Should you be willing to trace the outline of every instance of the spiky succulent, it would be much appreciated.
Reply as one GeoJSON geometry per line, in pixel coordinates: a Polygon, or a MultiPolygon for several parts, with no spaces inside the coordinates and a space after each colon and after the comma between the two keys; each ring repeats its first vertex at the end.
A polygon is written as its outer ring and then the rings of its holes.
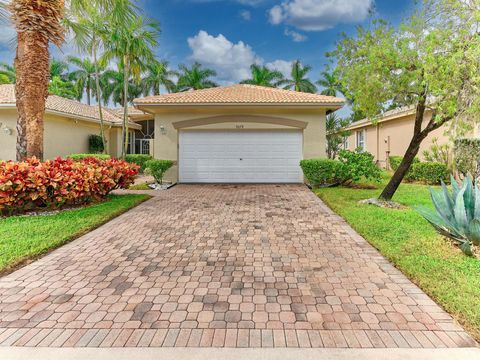
{"type": "Polygon", "coordinates": [[[417,210],[440,234],[456,242],[465,254],[472,256],[472,245],[480,246],[480,189],[476,181],[474,182],[469,175],[460,186],[452,176],[451,178],[452,189],[451,193],[442,181],[442,190],[438,191],[430,188],[430,192],[435,211],[424,207],[418,207],[417,210]]]}

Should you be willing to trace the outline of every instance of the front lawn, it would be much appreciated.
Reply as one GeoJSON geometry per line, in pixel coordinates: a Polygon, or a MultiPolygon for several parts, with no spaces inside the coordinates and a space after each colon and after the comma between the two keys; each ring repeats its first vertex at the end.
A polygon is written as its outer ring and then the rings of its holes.
{"type": "Polygon", "coordinates": [[[111,195],[105,202],[82,208],[45,216],[17,216],[0,219],[0,274],[7,272],[19,265],[37,257],[99,226],[149,198],[145,195],[111,195]]]}
{"type": "MultiPolygon", "coordinates": [[[[480,341],[480,260],[467,257],[445,239],[438,235],[428,223],[412,209],[399,210],[387,209],[369,205],[359,205],[358,201],[380,195],[380,189],[370,190],[343,188],[328,188],[315,190],[317,195],[383,254],[388,259],[452,315],[480,341]]],[[[427,185],[402,184],[393,200],[409,207],[420,204],[431,206],[427,185]]]]}

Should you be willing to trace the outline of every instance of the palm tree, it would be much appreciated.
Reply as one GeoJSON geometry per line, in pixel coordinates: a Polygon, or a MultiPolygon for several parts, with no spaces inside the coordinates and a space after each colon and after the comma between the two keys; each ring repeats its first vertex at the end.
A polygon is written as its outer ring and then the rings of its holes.
{"type": "Polygon", "coordinates": [[[165,86],[165,88],[169,91],[175,87],[175,83],[171,80],[170,76],[176,76],[177,73],[168,69],[168,62],[164,61],[154,61],[154,62],[147,64],[147,70],[145,75],[142,80],[144,88],[144,95],[149,95],[151,92],[154,95],[159,95],[161,86],[165,86]]]}
{"type": "Polygon", "coordinates": [[[65,81],[69,78],[69,66],[67,62],[53,58],[52,58],[50,62],[50,79],[53,79],[54,77],[58,77],[65,81]]]}
{"type": "Polygon", "coordinates": [[[91,101],[92,94],[95,89],[95,67],[92,61],[88,58],[82,59],[74,56],[70,56],[67,58],[70,64],[74,65],[77,69],[73,71],[69,74],[69,79],[75,81],[77,89],[78,95],[78,100],[80,101],[84,93],[86,94],[87,98],[87,104],[90,105],[91,101]]]}
{"type": "Polygon", "coordinates": [[[302,65],[298,59],[292,63],[291,79],[286,79],[280,82],[284,87],[284,89],[292,89],[298,92],[316,93],[317,89],[310,79],[306,78],[306,76],[313,68],[309,65],[302,66],[302,65]]]}
{"type": "Polygon", "coordinates": [[[14,67],[6,63],[2,62],[0,62],[0,76],[2,80],[2,84],[14,84],[16,80],[16,72],[14,67]]]}
{"type": "Polygon", "coordinates": [[[140,82],[140,76],[147,64],[153,62],[155,58],[152,48],[158,44],[157,39],[160,29],[158,22],[151,20],[146,21],[139,16],[120,22],[113,21],[111,30],[105,43],[106,50],[103,57],[104,62],[116,58],[123,69],[124,80],[123,84],[124,88],[124,93],[123,97],[124,101],[123,128],[123,133],[124,145],[122,148],[122,158],[124,158],[127,152],[129,139],[128,120],[129,79],[132,77],[138,82],[140,82]]]}
{"type": "Polygon", "coordinates": [[[321,92],[322,95],[332,96],[336,96],[337,92],[341,92],[341,87],[338,82],[336,76],[334,72],[329,72],[328,69],[321,72],[321,79],[320,79],[315,83],[320,86],[324,88],[321,92]]]}
{"type": "MultiPolygon", "coordinates": [[[[3,4],[0,8],[0,18],[8,17],[5,13],[7,9],[17,31],[17,48],[14,66],[17,73],[15,87],[18,113],[17,126],[17,160],[23,160],[29,157],[35,156],[39,159],[43,159],[43,118],[45,111],[45,103],[48,96],[49,74],[49,44],[52,43],[60,47],[64,40],[65,34],[65,29],[62,24],[68,25],[66,10],[78,11],[88,5],[89,0],[70,0],[70,9],[66,9],[65,0],[50,0],[46,1],[30,0],[13,0],[7,5],[3,4]]],[[[130,3],[130,0],[96,0],[99,5],[108,8],[118,7],[119,3],[130,3]]]]}
{"type": "MultiPolygon", "coordinates": [[[[102,74],[100,83],[103,90],[102,95],[102,99],[105,105],[111,101],[116,105],[121,105],[122,107],[125,105],[124,98],[124,75],[122,70],[120,69],[117,71],[108,69],[102,74]]],[[[140,83],[131,78],[130,78],[127,85],[128,87],[128,96],[126,104],[130,103],[134,99],[142,94],[142,87],[140,83]]]]}
{"type": "Polygon", "coordinates": [[[196,62],[189,68],[185,65],[180,65],[179,68],[181,72],[180,73],[177,83],[177,87],[176,91],[198,90],[203,89],[219,86],[209,78],[216,76],[217,74],[214,70],[207,68],[203,68],[201,64],[196,62]]]}
{"type": "Polygon", "coordinates": [[[260,66],[256,64],[252,64],[250,68],[252,77],[248,79],[241,81],[242,84],[249,84],[261,86],[272,87],[276,87],[280,85],[284,79],[282,73],[276,70],[272,70],[264,66],[260,66]]]}

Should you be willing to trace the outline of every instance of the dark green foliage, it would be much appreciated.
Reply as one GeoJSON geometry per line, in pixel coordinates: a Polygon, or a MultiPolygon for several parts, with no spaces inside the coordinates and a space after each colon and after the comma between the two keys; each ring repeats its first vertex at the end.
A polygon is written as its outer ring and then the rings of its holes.
{"type": "Polygon", "coordinates": [[[156,182],[160,184],[164,183],[163,182],[163,179],[165,172],[173,166],[174,162],[170,160],[159,160],[153,159],[146,162],[146,172],[153,176],[156,182]]]}
{"type": "Polygon", "coordinates": [[[102,160],[107,160],[111,158],[111,156],[107,154],[71,154],[66,157],[73,159],[74,160],[81,160],[87,158],[96,158],[102,160]]]}
{"type": "Polygon", "coordinates": [[[140,171],[144,173],[146,166],[146,162],[153,159],[153,157],[149,155],[141,154],[127,154],[125,158],[126,161],[130,163],[134,163],[140,167],[140,171]]]}
{"type": "Polygon", "coordinates": [[[449,173],[447,165],[442,163],[434,162],[418,162],[413,164],[410,170],[404,178],[408,181],[418,181],[423,182],[427,184],[434,185],[440,184],[441,180],[447,179],[449,173]]]}
{"type": "Polygon", "coordinates": [[[380,169],[375,165],[372,154],[365,152],[354,152],[342,149],[339,153],[339,160],[323,159],[316,159],[302,160],[300,164],[305,176],[312,187],[317,187],[327,185],[337,185],[357,182],[362,179],[378,181],[381,174],[380,169]]]}
{"type": "Polygon", "coordinates": [[[102,142],[102,137],[99,135],[91,134],[88,139],[89,143],[89,152],[94,154],[99,153],[103,153],[104,149],[103,140],[102,142]]]}
{"type": "Polygon", "coordinates": [[[475,177],[478,177],[480,174],[479,164],[480,160],[480,139],[456,139],[454,149],[455,162],[457,171],[465,175],[470,174],[475,177]]]}
{"type": "MultiPolygon", "coordinates": [[[[402,156],[390,156],[389,159],[390,166],[391,170],[396,171],[398,168],[403,158],[402,156]]],[[[420,159],[416,158],[415,158],[412,164],[418,163],[420,159]]]]}

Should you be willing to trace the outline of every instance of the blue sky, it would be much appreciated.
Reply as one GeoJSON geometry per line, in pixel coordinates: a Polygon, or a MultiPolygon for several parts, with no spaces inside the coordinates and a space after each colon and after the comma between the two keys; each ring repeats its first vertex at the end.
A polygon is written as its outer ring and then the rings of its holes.
{"type": "MultiPolygon", "coordinates": [[[[216,70],[218,74],[217,81],[223,84],[237,82],[248,76],[249,65],[254,62],[272,67],[286,73],[292,60],[298,59],[313,66],[311,77],[317,80],[320,72],[328,62],[324,54],[332,49],[341,32],[353,33],[357,24],[369,24],[369,9],[374,8],[377,16],[397,24],[402,17],[408,14],[413,6],[413,0],[219,0],[139,0],[138,4],[143,9],[145,14],[159,20],[162,30],[156,52],[159,58],[168,60],[173,68],[182,63],[186,64],[197,61],[216,70]]],[[[0,61],[13,62],[14,48],[10,42],[14,35],[13,30],[5,23],[0,30],[0,61]]],[[[66,44],[62,50],[53,50],[54,56],[59,57],[72,54],[76,52],[71,44],[66,44]]]]}

